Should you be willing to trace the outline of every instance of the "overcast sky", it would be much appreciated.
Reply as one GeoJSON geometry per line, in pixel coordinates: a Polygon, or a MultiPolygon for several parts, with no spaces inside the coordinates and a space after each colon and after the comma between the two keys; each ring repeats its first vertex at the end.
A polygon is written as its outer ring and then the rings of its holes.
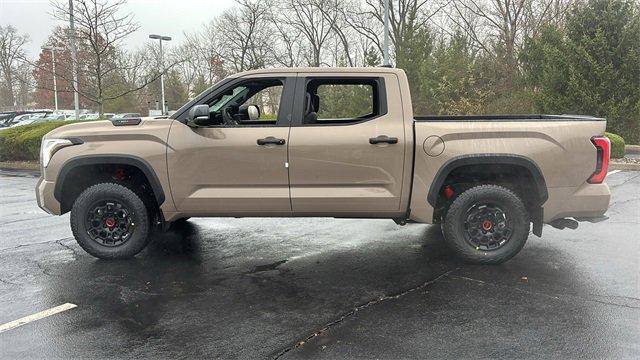
{"type": "MultiPolygon", "coordinates": [[[[128,38],[126,45],[132,48],[141,47],[144,43],[149,41],[148,34],[155,33],[172,36],[175,42],[181,42],[184,38],[184,33],[195,32],[215,16],[234,4],[234,0],[128,0],[122,12],[131,12],[140,26],[139,30],[128,38]]],[[[52,7],[49,0],[0,0],[0,26],[12,25],[21,33],[27,33],[31,40],[27,49],[29,57],[35,57],[55,26],[61,23],[51,16],[52,7]]]]}

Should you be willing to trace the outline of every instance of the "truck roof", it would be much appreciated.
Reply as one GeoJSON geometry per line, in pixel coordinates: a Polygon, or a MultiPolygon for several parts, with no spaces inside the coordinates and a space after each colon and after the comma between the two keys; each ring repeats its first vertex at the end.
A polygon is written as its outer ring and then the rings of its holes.
{"type": "Polygon", "coordinates": [[[309,73],[350,73],[354,74],[363,73],[403,73],[404,71],[398,68],[380,67],[297,67],[291,68],[270,68],[250,70],[231,75],[234,77],[239,77],[249,75],[271,73],[296,73],[300,72],[309,73]]]}

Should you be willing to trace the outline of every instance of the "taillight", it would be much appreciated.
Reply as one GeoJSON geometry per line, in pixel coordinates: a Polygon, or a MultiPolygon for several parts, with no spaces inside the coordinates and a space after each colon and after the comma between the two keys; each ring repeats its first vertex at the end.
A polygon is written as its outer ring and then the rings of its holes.
{"type": "Polygon", "coordinates": [[[607,174],[610,156],[610,141],[607,137],[601,136],[596,136],[591,138],[591,142],[593,143],[596,148],[597,152],[597,159],[595,172],[591,176],[587,181],[592,184],[598,184],[603,182],[607,174]]]}

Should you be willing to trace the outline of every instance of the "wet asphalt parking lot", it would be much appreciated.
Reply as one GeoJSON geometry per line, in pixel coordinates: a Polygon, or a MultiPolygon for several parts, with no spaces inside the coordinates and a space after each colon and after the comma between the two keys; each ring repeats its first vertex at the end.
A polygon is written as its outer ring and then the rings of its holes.
{"type": "Polygon", "coordinates": [[[16,358],[428,358],[640,358],[640,172],[618,172],[607,177],[613,193],[608,222],[581,225],[578,230],[558,230],[545,226],[542,240],[532,235],[520,255],[500,266],[474,266],[457,261],[443,243],[439,227],[415,224],[399,227],[389,220],[290,219],[195,219],[155,236],[149,247],[134,259],[125,261],[99,261],[82,251],[71,236],[67,216],[48,216],[35,205],[35,176],[25,172],[0,171],[0,325],[67,303],[78,306],[0,333],[0,358],[16,358]]]}

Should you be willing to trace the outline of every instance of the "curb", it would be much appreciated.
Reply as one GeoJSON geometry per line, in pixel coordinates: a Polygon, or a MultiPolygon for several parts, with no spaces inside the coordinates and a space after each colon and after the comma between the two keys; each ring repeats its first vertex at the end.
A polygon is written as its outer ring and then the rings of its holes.
{"type": "Polygon", "coordinates": [[[613,161],[609,163],[609,170],[625,170],[636,171],[640,171],[640,163],[634,163],[614,162],[613,161]]]}
{"type": "Polygon", "coordinates": [[[630,154],[640,154],[640,145],[625,145],[625,153],[630,154]]]}
{"type": "Polygon", "coordinates": [[[0,161],[0,169],[9,170],[19,170],[40,171],[40,167],[39,163],[35,162],[19,161],[10,161],[6,162],[4,161],[0,161]]]}

